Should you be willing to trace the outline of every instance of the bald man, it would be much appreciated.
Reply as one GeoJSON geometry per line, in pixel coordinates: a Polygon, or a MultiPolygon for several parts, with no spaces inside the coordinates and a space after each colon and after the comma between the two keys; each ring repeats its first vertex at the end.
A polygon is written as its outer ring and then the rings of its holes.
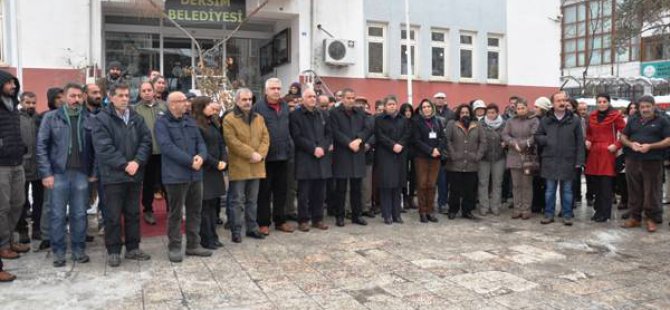
{"type": "Polygon", "coordinates": [[[200,247],[200,229],[203,187],[202,180],[202,165],[207,156],[207,150],[203,139],[196,123],[189,115],[185,114],[187,98],[183,92],[171,92],[167,98],[168,112],[159,118],[155,125],[156,138],[162,154],[161,166],[162,180],[167,193],[169,209],[168,232],[168,257],[171,262],[181,262],[183,258],[182,253],[182,235],[180,230],[182,219],[182,206],[185,206],[186,214],[186,229],[187,241],[185,254],[193,256],[211,256],[212,252],[200,247]]]}

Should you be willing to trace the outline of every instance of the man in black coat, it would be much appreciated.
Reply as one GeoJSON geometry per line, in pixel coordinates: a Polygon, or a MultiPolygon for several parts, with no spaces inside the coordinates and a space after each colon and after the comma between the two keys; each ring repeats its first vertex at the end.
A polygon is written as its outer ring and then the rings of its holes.
{"type": "Polygon", "coordinates": [[[294,227],[286,222],[286,207],[288,187],[287,179],[288,165],[291,148],[291,139],[289,125],[289,107],[281,98],[281,81],[276,78],[269,78],[265,84],[265,96],[251,109],[263,117],[270,136],[270,145],[267,158],[265,158],[266,178],[260,181],[258,197],[258,209],[257,220],[260,232],[265,235],[269,235],[269,227],[273,221],[277,230],[289,233],[294,232],[294,227]]]}
{"type": "MultiPolygon", "coordinates": [[[[443,164],[439,170],[437,186],[438,194],[438,211],[441,213],[446,213],[447,211],[448,196],[449,190],[449,181],[447,172],[443,164]]],[[[449,107],[446,100],[446,94],[443,92],[437,92],[432,99],[436,107],[436,115],[441,122],[443,128],[451,120],[455,118],[455,114],[449,107]]]]}
{"type": "Polygon", "coordinates": [[[572,203],[573,199],[572,184],[575,177],[575,168],[584,166],[585,152],[584,136],[580,119],[566,108],[568,101],[566,93],[558,92],[551,96],[553,107],[541,120],[537,131],[534,136],[535,140],[541,149],[541,177],[546,180],[546,187],[545,194],[546,200],[545,217],[540,223],[547,224],[554,222],[554,217],[556,198],[556,191],[560,184],[563,222],[566,226],[572,226],[572,203]]]}
{"type": "Polygon", "coordinates": [[[342,90],[343,96],[342,104],[331,111],[330,116],[331,129],[334,142],[333,176],[336,180],[336,226],[344,226],[344,202],[348,183],[350,187],[350,202],[352,210],[352,222],[361,225],[367,225],[366,221],[361,217],[362,211],[362,180],[365,175],[365,148],[364,143],[372,133],[370,129],[366,124],[367,117],[364,111],[355,107],[355,93],[351,88],[342,90]]]}
{"type": "Polygon", "coordinates": [[[95,117],[93,121],[93,141],[100,173],[100,179],[104,188],[106,201],[105,238],[105,245],[109,255],[108,264],[112,267],[118,267],[121,262],[121,249],[125,242],[126,249],[125,258],[135,260],[149,260],[150,256],[139,249],[140,235],[139,211],[140,193],[144,169],[151,153],[151,134],[142,117],[128,106],[130,100],[129,87],[122,83],[114,86],[109,90],[111,104],[95,117]],[[125,236],[121,238],[121,216],[123,216],[125,236]]]}
{"type": "Polygon", "coordinates": [[[332,138],[326,113],[316,107],[316,94],[312,89],[306,89],[302,95],[303,101],[302,108],[290,113],[290,128],[295,146],[295,176],[298,181],[298,214],[299,230],[305,232],[309,230],[308,223],[311,219],[312,227],[325,230],[329,227],[323,223],[323,210],[326,180],[332,177],[332,162],[330,154],[332,150],[332,138]]]}

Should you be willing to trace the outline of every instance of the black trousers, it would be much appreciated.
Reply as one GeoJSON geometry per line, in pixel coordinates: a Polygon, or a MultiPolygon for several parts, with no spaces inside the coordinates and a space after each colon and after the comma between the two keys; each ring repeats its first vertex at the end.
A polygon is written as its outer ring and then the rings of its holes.
{"type": "Polygon", "coordinates": [[[450,183],[449,204],[449,214],[456,214],[460,209],[462,214],[470,213],[475,208],[478,184],[477,172],[452,172],[448,172],[450,180],[458,180],[450,183]]]}
{"type": "Polygon", "coordinates": [[[144,212],[153,212],[154,193],[159,189],[162,189],[165,194],[165,191],[161,184],[161,154],[156,154],[150,156],[149,160],[145,169],[145,173],[143,182],[142,187],[142,204],[144,208],[144,212]]]}
{"type": "Polygon", "coordinates": [[[627,187],[626,174],[624,173],[618,173],[615,179],[615,192],[619,194],[621,197],[621,203],[626,206],[627,206],[628,200],[628,192],[627,187]]]}
{"type": "Polygon", "coordinates": [[[595,196],[595,190],[594,177],[589,175],[587,175],[585,176],[586,180],[586,190],[587,188],[586,196],[587,200],[594,200],[595,196]]]}
{"type": "Polygon", "coordinates": [[[32,220],[32,228],[33,234],[36,232],[40,232],[40,226],[44,193],[44,188],[40,180],[33,181],[25,181],[25,201],[22,213],[15,230],[20,233],[28,233],[29,227],[27,219],[28,211],[32,208],[31,218],[32,220]],[[33,202],[31,207],[29,199],[29,186],[32,185],[32,190],[33,202]]]}
{"type": "Polygon", "coordinates": [[[581,168],[576,168],[575,171],[575,177],[573,181],[572,187],[573,195],[573,205],[574,207],[574,202],[581,201],[582,197],[581,184],[581,178],[583,174],[583,169],[581,168]]]}
{"type": "Polygon", "coordinates": [[[139,205],[141,183],[126,182],[128,183],[108,184],[104,185],[106,214],[105,225],[105,245],[109,254],[120,254],[122,246],[125,244],[126,252],[139,248],[140,238],[139,205]],[[121,233],[122,229],[121,224],[121,216],[123,216],[123,225],[124,237],[122,240],[121,233]]]}
{"type": "Polygon", "coordinates": [[[513,194],[512,195],[513,189],[511,173],[510,169],[505,169],[505,171],[503,175],[502,192],[501,196],[503,200],[508,200],[506,199],[512,198],[513,194]]]}
{"type": "Polygon", "coordinates": [[[283,225],[286,221],[286,206],[288,186],[287,179],[288,161],[273,161],[265,163],[266,173],[266,178],[260,180],[258,199],[258,207],[257,222],[259,226],[270,226],[273,221],[276,226],[283,225]]]}
{"type": "Polygon", "coordinates": [[[217,223],[217,211],[220,206],[220,198],[213,198],[215,199],[203,200],[202,205],[201,217],[200,234],[201,239],[200,243],[204,246],[210,245],[214,242],[220,240],[216,231],[217,223]]]}
{"type": "Polygon", "coordinates": [[[381,214],[384,219],[389,219],[398,220],[400,217],[401,188],[379,188],[381,204],[381,214]]]}
{"type": "Polygon", "coordinates": [[[531,210],[534,213],[543,213],[546,205],[545,194],[546,181],[539,176],[533,176],[533,196],[531,210]]]}
{"type": "Polygon", "coordinates": [[[326,179],[314,179],[312,180],[298,180],[298,190],[297,194],[298,202],[298,223],[306,223],[310,221],[314,224],[322,221],[323,219],[324,202],[326,179]]]}
{"type": "Polygon", "coordinates": [[[362,213],[362,178],[350,178],[346,179],[336,179],[336,217],[345,217],[345,201],[347,190],[347,185],[348,183],[350,188],[349,190],[350,202],[352,214],[352,219],[359,218],[362,213]]]}
{"type": "Polygon", "coordinates": [[[609,176],[600,176],[592,175],[593,189],[595,197],[595,202],[594,206],[595,210],[595,216],[598,217],[611,218],[612,203],[613,195],[613,184],[614,178],[609,176]]]}
{"type": "Polygon", "coordinates": [[[326,180],[326,207],[328,211],[328,215],[331,216],[336,214],[337,205],[337,201],[336,197],[337,195],[336,188],[336,182],[334,178],[331,178],[326,180]]]}

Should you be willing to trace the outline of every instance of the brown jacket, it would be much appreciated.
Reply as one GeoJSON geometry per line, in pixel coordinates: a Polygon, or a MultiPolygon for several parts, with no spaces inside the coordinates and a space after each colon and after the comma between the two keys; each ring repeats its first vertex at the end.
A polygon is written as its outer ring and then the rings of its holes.
{"type": "Polygon", "coordinates": [[[228,148],[229,160],[229,179],[232,181],[237,181],[253,179],[261,179],[266,177],[265,164],[264,160],[257,163],[250,163],[251,156],[254,152],[258,152],[264,159],[267,155],[270,141],[264,118],[259,114],[252,112],[249,123],[245,120],[241,110],[236,107],[233,111],[229,113],[224,117],[223,128],[224,139],[228,148]]]}
{"type": "Polygon", "coordinates": [[[479,161],[483,158],[487,148],[486,137],[484,130],[477,121],[472,121],[466,131],[461,122],[452,120],[446,125],[445,134],[448,160],[445,167],[447,171],[458,172],[474,172],[478,171],[479,161]]]}

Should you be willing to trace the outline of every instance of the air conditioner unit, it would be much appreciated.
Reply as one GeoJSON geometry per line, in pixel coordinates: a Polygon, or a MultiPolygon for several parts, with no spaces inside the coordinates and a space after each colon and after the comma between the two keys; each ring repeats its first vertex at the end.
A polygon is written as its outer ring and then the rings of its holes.
{"type": "Polygon", "coordinates": [[[344,66],[353,65],[355,62],[355,58],[354,51],[355,43],[353,40],[337,39],[324,39],[324,59],[325,63],[330,65],[337,66],[344,66]]]}

